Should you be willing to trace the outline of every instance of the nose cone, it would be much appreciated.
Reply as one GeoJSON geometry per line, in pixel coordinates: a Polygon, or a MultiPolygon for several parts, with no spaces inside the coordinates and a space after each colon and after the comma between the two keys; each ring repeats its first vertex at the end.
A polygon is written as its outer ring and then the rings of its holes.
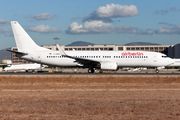
{"type": "Polygon", "coordinates": [[[7,68],[5,66],[4,70],[7,71],[7,68]]]}

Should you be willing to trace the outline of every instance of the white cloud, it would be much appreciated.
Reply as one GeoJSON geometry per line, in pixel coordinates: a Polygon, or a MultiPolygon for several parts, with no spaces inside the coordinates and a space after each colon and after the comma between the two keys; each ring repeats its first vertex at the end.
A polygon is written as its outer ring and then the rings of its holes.
{"type": "Polygon", "coordinates": [[[133,34],[137,33],[138,29],[138,28],[131,27],[127,26],[120,26],[116,27],[116,28],[115,32],[121,34],[122,33],[126,33],[133,34]]]}
{"type": "Polygon", "coordinates": [[[89,22],[87,21],[82,24],[84,25],[78,25],[78,23],[76,22],[73,23],[69,25],[69,26],[66,31],[66,33],[71,34],[95,34],[106,33],[115,32],[119,34],[127,34],[144,35],[151,35],[153,34],[153,30],[149,29],[145,30],[141,30],[138,28],[131,27],[127,26],[120,26],[116,27],[110,23],[104,23],[101,21],[91,21],[89,22]]]}
{"type": "Polygon", "coordinates": [[[175,26],[175,24],[173,24],[165,22],[160,22],[157,24],[161,24],[171,26],[175,26]]]}
{"type": "Polygon", "coordinates": [[[37,32],[42,33],[62,33],[63,31],[54,27],[50,27],[47,25],[48,26],[43,25],[39,25],[37,26],[28,28],[27,31],[37,32]]]}
{"type": "Polygon", "coordinates": [[[134,34],[139,35],[152,35],[153,34],[153,30],[151,29],[148,29],[146,30],[145,31],[143,30],[136,31],[138,32],[134,34]]]}
{"type": "Polygon", "coordinates": [[[145,30],[146,31],[142,30],[141,30],[138,28],[126,26],[118,26],[117,28],[116,26],[115,32],[119,34],[123,34],[121,33],[125,34],[129,34],[142,35],[152,35],[153,34],[153,30],[149,29],[145,30]]]}
{"type": "Polygon", "coordinates": [[[0,34],[4,34],[2,35],[10,37],[12,36],[12,30],[8,28],[0,28],[0,34]]]}
{"type": "Polygon", "coordinates": [[[169,13],[170,12],[179,12],[180,10],[179,8],[179,10],[175,7],[170,7],[172,8],[161,10],[157,10],[153,13],[155,14],[159,14],[164,15],[169,13]]]}
{"type": "Polygon", "coordinates": [[[111,18],[125,17],[129,17],[137,15],[139,12],[138,13],[138,8],[136,6],[132,5],[129,6],[125,5],[121,5],[110,3],[112,4],[108,4],[105,6],[100,7],[95,11],[93,12],[83,19],[83,21],[94,20],[102,20],[108,22],[112,22],[111,18]]]}
{"type": "Polygon", "coordinates": [[[156,34],[180,34],[180,26],[176,26],[178,27],[168,28],[160,28],[156,30],[155,31],[156,34]]]}
{"type": "Polygon", "coordinates": [[[113,31],[114,30],[114,26],[112,24],[108,23],[104,23],[101,21],[93,21],[89,22],[87,21],[82,24],[84,25],[78,25],[78,23],[76,22],[73,23],[69,25],[69,26],[66,31],[66,33],[71,34],[86,34],[101,33],[108,33],[113,31]]]}
{"type": "Polygon", "coordinates": [[[11,33],[12,31],[10,29],[6,28],[0,28],[0,33],[3,34],[11,33]]]}
{"type": "Polygon", "coordinates": [[[0,26],[10,25],[10,21],[5,20],[1,19],[0,20],[0,26]]]}
{"type": "Polygon", "coordinates": [[[53,16],[49,13],[42,13],[40,14],[31,16],[31,18],[32,18],[38,21],[41,20],[48,20],[53,18],[53,16]]]}

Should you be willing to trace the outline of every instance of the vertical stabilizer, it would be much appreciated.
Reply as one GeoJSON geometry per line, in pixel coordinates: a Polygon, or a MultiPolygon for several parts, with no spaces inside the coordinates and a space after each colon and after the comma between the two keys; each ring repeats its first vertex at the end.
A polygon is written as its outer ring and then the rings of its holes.
{"type": "Polygon", "coordinates": [[[46,48],[43,48],[37,45],[26,32],[17,21],[11,21],[11,24],[15,40],[19,53],[20,52],[36,51],[42,50],[46,48]]]}

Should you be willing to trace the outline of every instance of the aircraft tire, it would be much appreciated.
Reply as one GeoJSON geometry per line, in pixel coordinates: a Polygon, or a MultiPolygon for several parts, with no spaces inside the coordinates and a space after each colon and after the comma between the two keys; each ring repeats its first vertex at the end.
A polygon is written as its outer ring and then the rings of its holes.
{"type": "Polygon", "coordinates": [[[89,67],[88,72],[89,73],[94,73],[95,72],[94,68],[92,68],[90,69],[89,67]]]}
{"type": "Polygon", "coordinates": [[[156,71],[157,75],[159,72],[159,70],[157,68],[156,71]]]}

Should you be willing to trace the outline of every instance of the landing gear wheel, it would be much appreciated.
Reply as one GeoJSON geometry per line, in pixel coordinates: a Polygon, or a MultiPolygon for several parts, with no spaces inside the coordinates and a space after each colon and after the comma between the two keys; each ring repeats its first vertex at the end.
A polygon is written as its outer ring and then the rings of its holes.
{"type": "Polygon", "coordinates": [[[156,69],[156,73],[159,73],[159,71],[160,70],[156,69]]]}
{"type": "Polygon", "coordinates": [[[94,68],[90,68],[92,69],[88,69],[88,73],[94,73],[95,72],[94,68]]]}

